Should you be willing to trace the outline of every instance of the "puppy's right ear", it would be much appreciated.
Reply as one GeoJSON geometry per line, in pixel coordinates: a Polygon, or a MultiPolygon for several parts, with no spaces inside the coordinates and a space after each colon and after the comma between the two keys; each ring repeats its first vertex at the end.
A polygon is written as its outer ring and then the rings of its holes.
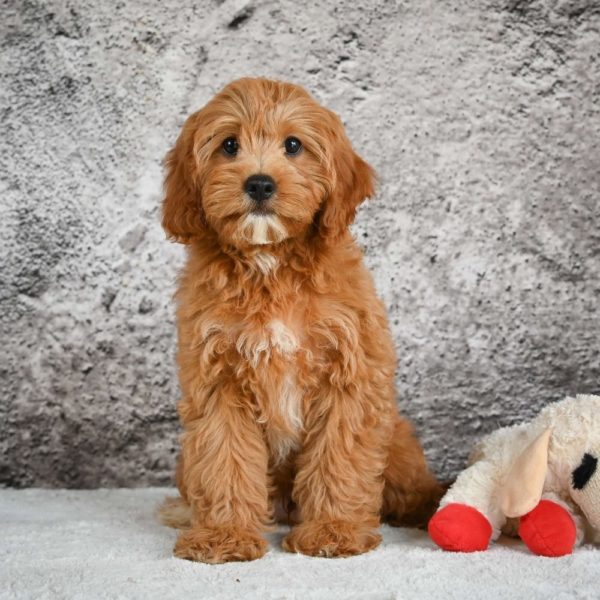
{"type": "Polygon", "coordinates": [[[201,234],[205,226],[200,194],[197,178],[197,164],[194,154],[194,134],[196,127],[195,114],[186,121],[175,145],[166,156],[165,163],[167,172],[164,185],[165,193],[162,208],[162,225],[169,239],[182,243],[189,243],[195,237],[201,234]]]}

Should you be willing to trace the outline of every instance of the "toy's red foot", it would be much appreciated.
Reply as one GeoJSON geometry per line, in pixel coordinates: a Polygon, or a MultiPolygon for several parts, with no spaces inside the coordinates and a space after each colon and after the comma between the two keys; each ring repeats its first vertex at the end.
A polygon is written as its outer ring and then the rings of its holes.
{"type": "Polygon", "coordinates": [[[572,552],[576,539],[576,527],[572,517],[563,507],[556,503],[548,500],[541,500],[535,508],[520,519],[519,530],[520,537],[532,552],[539,555],[550,557],[556,557],[566,555],[572,552]]]}
{"type": "Polygon", "coordinates": [[[438,546],[445,550],[460,552],[471,552],[487,550],[492,534],[492,526],[484,515],[474,508],[463,504],[453,503],[447,505],[438,511],[429,522],[428,531],[431,538],[438,546]]]}

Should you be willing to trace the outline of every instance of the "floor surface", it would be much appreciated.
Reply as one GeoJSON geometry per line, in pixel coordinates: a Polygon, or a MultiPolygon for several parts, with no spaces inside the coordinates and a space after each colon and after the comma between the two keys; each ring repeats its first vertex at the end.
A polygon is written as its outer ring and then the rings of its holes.
{"type": "Polygon", "coordinates": [[[518,540],[504,540],[486,552],[468,555],[446,553],[436,548],[423,531],[383,527],[384,541],[378,549],[362,556],[343,559],[310,558],[281,551],[281,540],[286,531],[285,526],[269,536],[270,550],[263,559],[249,563],[233,563],[217,566],[193,563],[174,558],[171,552],[176,533],[156,523],[154,512],[161,499],[172,491],[162,488],[82,491],[52,490],[0,490],[0,599],[43,598],[135,598],[152,599],[181,598],[217,600],[235,598],[269,600],[273,599],[307,600],[318,599],[369,600],[447,598],[467,599],[536,598],[600,598],[600,550],[590,547],[579,548],[572,556],[556,559],[532,556],[518,540]]]}

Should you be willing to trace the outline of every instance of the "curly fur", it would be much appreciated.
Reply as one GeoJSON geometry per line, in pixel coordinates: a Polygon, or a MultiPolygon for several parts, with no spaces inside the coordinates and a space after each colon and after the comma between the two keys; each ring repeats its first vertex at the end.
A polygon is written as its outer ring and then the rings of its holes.
{"type": "Polygon", "coordinates": [[[364,552],[379,544],[378,526],[381,513],[392,520],[423,524],[442,495],[409,424],[398,415],[394,395],[395,354],[382,303],[377,299],[371,277],[363,263],[362,254],[347,229],[360,202],[374,193],[374,171],[353,151],[339,118],[297,86],[261,79],[243,79],[230,84],[201,110],[188,118],[176,144],[167,157],[166,195],[163,207],[163,226],[171,239],[187,244],[188,259],[179,281],[177,318],[179,341],[178,361],[182,394],[178,410],[184,427],[177,481],[182,500],[167,503],[162,516],[168,524],[189,528],[181,533],[174,552],[180,557],[207,562],[255,559],[267,549],[260,534],[273,520],[276,506],[284,506],[296,524],[284,542],[285,549],[311,555],[338,556],[364,552]],[[243,181],[252,174],[267,173],[277,182],[277,192],[267,216],[254,214],[251,200],[243,193],[243,181]],[[285,155],[283,141],[290,134],[300,139],[304,149],[296,156],[285,155]],[[226,156],[219,147],[229,135],[238,138],[240,150],[236,157],[226,156]]]}

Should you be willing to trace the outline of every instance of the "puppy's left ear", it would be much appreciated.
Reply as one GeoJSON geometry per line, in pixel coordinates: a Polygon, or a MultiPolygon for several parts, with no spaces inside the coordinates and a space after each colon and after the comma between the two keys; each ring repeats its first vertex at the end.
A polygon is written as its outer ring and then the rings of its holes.
{"type": "Polygon", "coordinates": [[[354,219],[357,208],[361,202],[374,195],[376,178],[374,170],[353,149],[343,129],[333,136],[332,177],[332,188],[324,203],[320,216],[318,225],[320,234],[329,239],[335,239],[345,232],[354,219]]]}

